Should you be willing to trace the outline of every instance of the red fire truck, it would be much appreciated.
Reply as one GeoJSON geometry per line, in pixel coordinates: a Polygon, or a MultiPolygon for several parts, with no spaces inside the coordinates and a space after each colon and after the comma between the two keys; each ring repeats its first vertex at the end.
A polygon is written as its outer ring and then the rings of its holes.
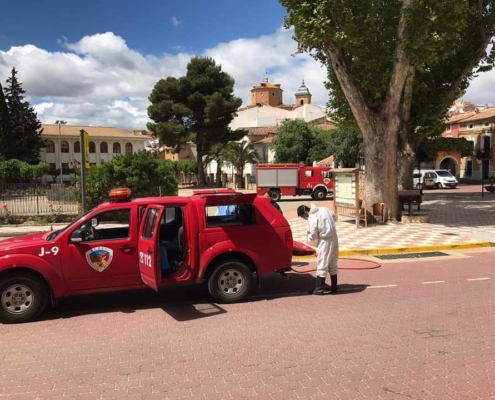
{"type": "Polygon", "coordinates": [[[267,191],[274,201],[279,201],[282,195],[289,196],[298,196],[309,195],[316,200],[324,200],[329,194],[333,194],[333,176],[331,167],[326,167],[304,166],[297,164],[261,164],[257,166],[256,173],[257,194],[264,195],[267,191]]]}
{"type": "Polygon", "coordinates": [[[291,265],[294,244],[290,225],[284,216],[267,199],[256,195],[239,193],[232,189],[199,191],[188,197],[164,197],[131,199],[131,190],[123,188],[110,191],[111,201],[100,205],[74,221],[63,229],[0,241],[0,321],[13,323],[34,320],[50,302],[54,306],[59,298],[83,294],[137,289],[149,286],[156,291],[161,287],[206,281],[211,295],[216,301],[226,303],[239,302],[249,294],[254,278],[259,283],[259,277],[274,272],[284,273],[291,265]]]}

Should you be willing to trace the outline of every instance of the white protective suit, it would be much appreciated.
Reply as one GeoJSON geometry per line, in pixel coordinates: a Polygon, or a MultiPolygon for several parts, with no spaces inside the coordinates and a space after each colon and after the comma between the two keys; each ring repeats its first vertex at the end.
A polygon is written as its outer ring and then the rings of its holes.
{"type": "Polygon", "coordinates": [[[319,208],[311,204],[308,220],[308,243],[317,241],[317,276],[324,278],[327,276],[327,272],[330,272],[330,275],[336,275],[338,272],[338,260],[339,246],[335,223],[338,219],[337,215],[326,207],[319,208]]]}

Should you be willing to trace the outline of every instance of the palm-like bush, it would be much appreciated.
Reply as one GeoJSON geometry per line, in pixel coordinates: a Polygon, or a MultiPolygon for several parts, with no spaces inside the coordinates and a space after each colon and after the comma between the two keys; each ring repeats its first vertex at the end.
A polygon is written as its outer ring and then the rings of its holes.
{"type": "Polygon", "coordinates": [[[242,178],[244,169],[246,164],[256,164],[260,162],[260,157],[253,145],[244,140],[240,142],[232,142],[227,145],[222,152],[220,158],[222,161],[232,165],[236,172],[236,177],[239,188],[244,188],[244,184],[242,178]]]}

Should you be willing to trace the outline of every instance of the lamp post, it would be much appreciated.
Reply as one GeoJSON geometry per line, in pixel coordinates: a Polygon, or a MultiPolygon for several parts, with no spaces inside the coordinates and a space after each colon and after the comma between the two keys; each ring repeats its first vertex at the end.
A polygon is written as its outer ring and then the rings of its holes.
{"type": "Polygon", "coordinates": [[[491,156],[490,151],[489,149],[481,149],[476,151],[476,153],[475,153],[479,163],[481,172],[481,196],[483,199],[484,195],[484,179],[485,165],[490,162],[489,161],[491,156]]]}
{"type": "Polygon", "coordinates": [[[59,158],[60,178],[60,184],[63,184],[63,178],[62,163],[62,159],[61,140],[61,125],[63,125],[67,124],[67,122],[62,120],[58,120],[54,123],[58,124],[59,132],[59,158]]]}

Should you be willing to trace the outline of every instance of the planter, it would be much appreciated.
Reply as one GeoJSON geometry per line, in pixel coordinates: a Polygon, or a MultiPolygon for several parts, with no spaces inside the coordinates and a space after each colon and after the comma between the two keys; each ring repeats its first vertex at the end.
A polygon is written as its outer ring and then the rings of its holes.
{"type": "Polygon", "coordinates": [[[485,186],[485,190],[491,193],[495,192],[495,186],[485,186]]]}

